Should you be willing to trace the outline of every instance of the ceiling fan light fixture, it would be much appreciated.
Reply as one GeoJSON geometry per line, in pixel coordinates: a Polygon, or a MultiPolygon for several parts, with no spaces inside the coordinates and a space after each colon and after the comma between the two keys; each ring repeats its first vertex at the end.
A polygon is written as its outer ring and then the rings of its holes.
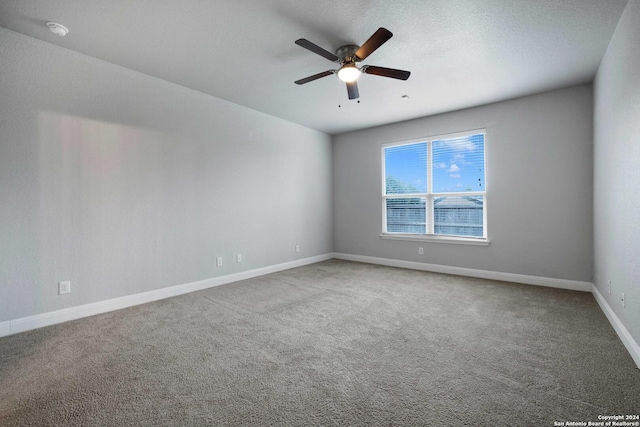
{"type": "Polygon", "coordinates": [[[351,63],[350,64],[346,64],[341,67],[337,73],[340,80],[347,83],[355,82],[360,76],[362,72],[355,64],[351,63]]]}

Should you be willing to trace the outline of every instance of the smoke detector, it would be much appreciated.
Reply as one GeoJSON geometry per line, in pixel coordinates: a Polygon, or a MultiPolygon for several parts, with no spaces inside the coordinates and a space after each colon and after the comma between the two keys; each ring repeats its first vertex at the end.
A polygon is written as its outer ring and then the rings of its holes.
{"type": "Polygon", "coordinates": [[[46,25],[48,26],[52,33],[58,36],[65,36],[69,31],[66,27],[60,24],[52,22],[48,22],[46,25]]]}

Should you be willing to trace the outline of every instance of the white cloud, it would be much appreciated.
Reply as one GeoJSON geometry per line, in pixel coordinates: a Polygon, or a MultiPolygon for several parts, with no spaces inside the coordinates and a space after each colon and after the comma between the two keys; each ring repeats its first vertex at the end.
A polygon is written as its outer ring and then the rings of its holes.
{"type": "Polygon", "coordinates": [[[452,172],[454,173],[459,171],[460,169],[456,164],[452,164],[449,169],[448,172],[452,172]]]}
{"type": "Polygon", "coordinates": [[[456,161],[457,163],[464,164],[470,164],[470,162],[466,161],[465,158],[465,154],[461,153],[457,153],[453,155],[452,161],[456,161]]]}
{"type": "Polygon", "coordinates": [[[439,169],[443,169],[447,167],[445,163],[441,162],[439,163],[434,164],[434,167],[439,169]]]}
{"type": "Polygon", "coordinates": [[[466,137],[464,138],[456,138],[448,140],[440,140],[434,141],[434,148],[446,147],[453,150],[458,151],[465,151],[463,150],[471,151],[475,151],[477,147],[475,143],[471,139],[471,137],[466,137]]]}
{"type": "Polygon", "coordinates": [[[468,139],[463,139],[465,140],[460,140],[455,142],[455,144],[451,144],[451,148],[455,150],[463,150],[474,151],[476,148],[475,144],[470,140],[468,139]]]}
{"type": "Polygon", "coordinates": [[[454,173],[453,173],[449,175],[452,178],[459,178],[461,177],[460,174],[454,173]]]}

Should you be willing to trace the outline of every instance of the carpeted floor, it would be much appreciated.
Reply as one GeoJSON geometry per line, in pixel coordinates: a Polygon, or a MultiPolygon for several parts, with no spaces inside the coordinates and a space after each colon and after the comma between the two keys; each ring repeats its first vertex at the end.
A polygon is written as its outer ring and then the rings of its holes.
{"type": "Polygon", "coordinates": [[[335,260],[329,261],[0,339],[0,426],[86,425],[91,426],[167,425],[264,426],[422,426],[553,426],[555,421],[597,421],[599,415],[640,413],[640,373],[592,296],[586,293],[421,272],[335,260]]]}

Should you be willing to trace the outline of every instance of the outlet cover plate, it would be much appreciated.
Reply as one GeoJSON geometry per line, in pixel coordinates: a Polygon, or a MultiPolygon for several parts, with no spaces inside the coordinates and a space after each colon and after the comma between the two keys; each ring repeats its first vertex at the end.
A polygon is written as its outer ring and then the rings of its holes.
{"type": "Polygon", "coordinates": [[[59,295],[66,294],[70,293],[71,292],[70,285],[71,287],[71,282],[69,281],[63,281],[58,283],[58,291],[59,295]]]}

